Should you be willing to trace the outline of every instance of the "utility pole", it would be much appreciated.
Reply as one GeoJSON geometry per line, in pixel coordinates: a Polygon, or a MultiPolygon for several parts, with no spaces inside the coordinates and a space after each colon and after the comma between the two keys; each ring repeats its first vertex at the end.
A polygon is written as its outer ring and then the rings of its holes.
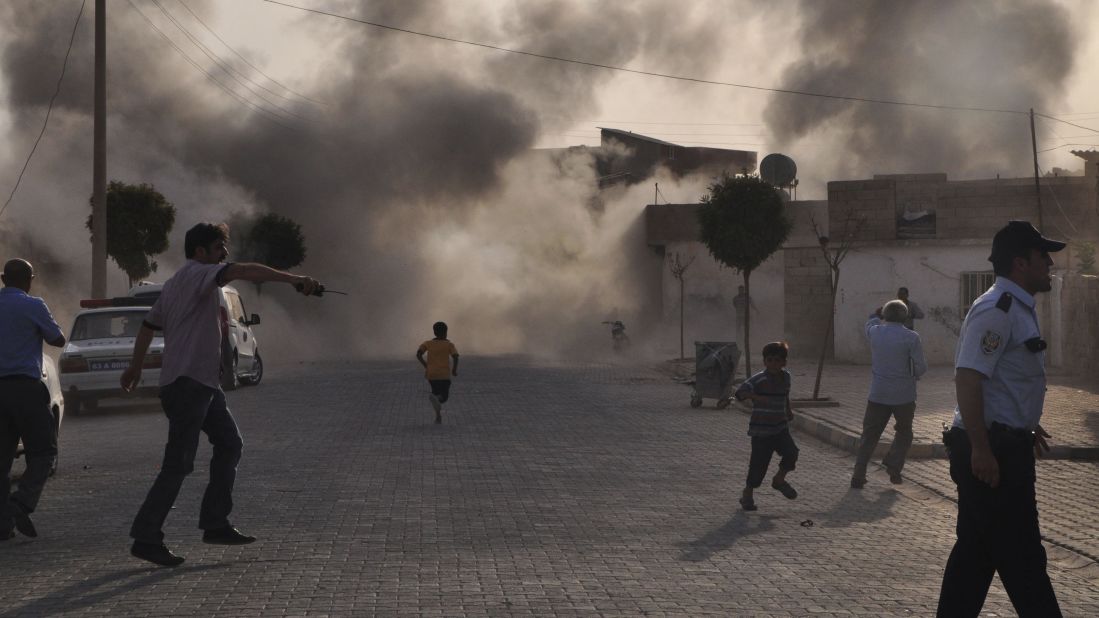
{"type": "Polygon", "coordinates": [[[106,30],[106,0],[96,0],[95,7],[94,114],[93,163],[92,238],[92,284],[91,297],[96,298],[106,298],[107,227],[106,204],[106,30]]]}
{"type": "Polygon", "coordinates": [[[1044,229],[1043,223],[1041,199],[1041,195],[1038,160],[1037,156],[1034,111],[1032,107],[1030,110],[1030,125],[1032,140],[1032,147],[1034,170],[1034,179],[1036,192],[1038,219],[1038,230],[1044,229]]]}

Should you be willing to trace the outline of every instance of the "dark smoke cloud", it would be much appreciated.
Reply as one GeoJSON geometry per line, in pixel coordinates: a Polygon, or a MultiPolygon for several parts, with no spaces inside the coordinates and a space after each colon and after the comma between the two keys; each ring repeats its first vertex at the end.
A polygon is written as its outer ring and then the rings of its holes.
{"type": "MultiPolygon", "coordinates": [[[[639,296],[630,273],[644,253],[638,218],[649,189],[605,196],[601,215],[589,210],[595,184],[591,158],[582,153],[555,159],[530,151],[545,123],[560,125],[596,112],[594,90],[614,77],[611,73],[487,52],[308,15],[297,23],[335,50],[318,65],[308,93],[328,105],[292,107],[312,122],[284,114],[277,122],[240,105],[183,62],[128,3],[109,3],[109,176],[128,182],[153,182],[179,209],[172,247],[159,261],[170,272],[180,261],[182,231],[198,220],[227,220],[239,214],[273,211],[302,223],[310,254],[301,270],[354,295],[304,301],[278,286],[265,286],[259,302],[265,314],[265,345],[289,356],[310,351],[336,356],[406,352],[428,335],[431,322],[445,318],[467,349],[548,351],[590,340],[602,318],[637,315],[639,296]]],[[[586,58],[610,64],[649,63],[658,67],[685,67],[717,25],[698,13],[678,24],[660,3],[629,5],[581,2],[517,3],[502,11],[468,10],[465,4],[393,1],[332,3],[333,10],[404,27],[499,42],[535,52],[586,58]]],[[[82,272],[90,252],[82,226],[90,190],[92,35],[90,12],[80,27],[54,124],[21,198],[55,223],[33,232],[82,272]]],[[[24,1],[4,4],[1,64],[8,106],[15,119],[14,142],[26,143],[50,95],[77,4],[24,1]]],[[[178,40],[178,35],[150,2],[134,3],[178,40]]],[[[200,15],[213,15],[219,3],[190,1],[200,15]]],[[[27,206],[11,225],[34,229],[27,206]]],[[[161,3],[192,27],[172,1],[161,3]]],[[[714,60],[694,64],[704,72],[714,60]]]]}
{"type": "MultiPolygon", "coordinates": [[[[853,96],[939,104],[1021,110],[1050,108],[1064,91],[1065,81],[1071,72],[1078,35],[1068,11],[1055,2],[1032,0],[990,3],[952,2],[889,2],[874,0],[820,2],[805,0],[800,4],[802,58],[786,66],[780,88],[853,96]]],[[[818,175],[833,178],[866,177],[870,174],[945,171],[956,177],[989,177],[995,174],[1025,173],[1031,150],[1027,118],[1015,115],[944,111],[847,102],[777,94],[772,97],[763,117],[781,149],[806,137],[820,142],[815,163],[818,175]]]]}

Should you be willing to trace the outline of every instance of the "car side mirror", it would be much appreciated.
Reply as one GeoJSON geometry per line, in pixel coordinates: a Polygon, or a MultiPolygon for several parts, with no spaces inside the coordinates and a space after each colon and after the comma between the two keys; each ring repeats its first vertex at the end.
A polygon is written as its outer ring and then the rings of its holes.
{"type": "Polygon", "coordinates": [[[251,316],[251,318],[248,323],[249,326],[253,325],[257,325],[261,323],[261,320],[259,315],[254,313],[251,316]]]}

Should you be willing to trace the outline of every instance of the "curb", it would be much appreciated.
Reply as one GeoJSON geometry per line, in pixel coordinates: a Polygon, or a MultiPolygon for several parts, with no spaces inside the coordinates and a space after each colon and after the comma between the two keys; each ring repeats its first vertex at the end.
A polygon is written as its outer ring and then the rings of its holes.
{"type": "MultiPolygon", "coordinates": [[[[800,432],[806,433],[824,442],[853,454],[857,453],[860,439],[860,435],[832,422],[814,417],[799,409],[799,413],[795,415],[791,425],[800,432]]],[[[1059,460],[1099,461],[1099,447],[1078,447],[1058,445],[1051,447],[1050,452],[1044,455],[1042,459],[1059,460]]],[[[913,442],[907,454],[908,459],[948,459],[946,447],[941,443],[931,443],[913,442]]],[[[873,456],[878,457],[884,456],[890,446],[888,442],[879,443],[873,456]]]]}

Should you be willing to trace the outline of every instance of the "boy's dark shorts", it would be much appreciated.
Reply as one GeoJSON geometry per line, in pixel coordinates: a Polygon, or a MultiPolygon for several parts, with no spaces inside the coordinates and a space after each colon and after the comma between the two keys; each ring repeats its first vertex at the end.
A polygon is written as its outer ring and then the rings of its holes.
{"type": "Polygon", "coordinates": [[[449,396],[449,392],[451,384],[451,380],[447,379],[441,380],[429,380],[432,392],[438,399],[442,403],[446,402],[449,396]]]}

